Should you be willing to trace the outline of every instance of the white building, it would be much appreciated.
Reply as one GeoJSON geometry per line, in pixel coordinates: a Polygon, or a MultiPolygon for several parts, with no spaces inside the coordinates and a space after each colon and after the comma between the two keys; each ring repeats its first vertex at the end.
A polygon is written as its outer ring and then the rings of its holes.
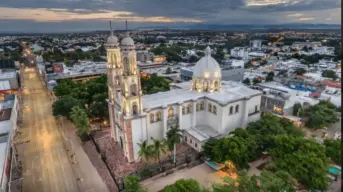
{"type": "Polygon", "coordinates": [[[240,57],[244,59],[248,59],[249,58],[249,54],[248,56],[249,52],[248,49],[244,47],[236,47],[232,49],[231,48],[230,55],[230,56],[235,57],[240,57]]]}
{"type": "Polygon", "coordinates": [[[165,138],[167,132],[170,126],[178,124],[180,129],[184,130],[183,136],[183,140],[195,149],[201,152],[203,143],[207,141],[210,137],[216,137],[225,136],[238,127],[245,127],[250,122],[260,119],[260,105],[262,92],[255,90],[249,88],[240,83],[228,81],[221,81],[221,70],[216,60],[211,57],[211,49],[208,47],[205,51],[205,56],[198,61],[193,72],[193,77],[192,81],[182,83],[173,85],[173,90],[149,95],[142,95],[140,77],[136,63],[136,55],[134,41],[130,38],[128,34],[122,39],[120,47],[116,36],[111,33],[106,42],[108,69],[109,110],[111,129],[111,135],[121,146],[128,161],[133,162],[139,159],[138,153],[140,149],[138,144],[145,140],[151,143],[151,138],[160,140],[165,138]]]}

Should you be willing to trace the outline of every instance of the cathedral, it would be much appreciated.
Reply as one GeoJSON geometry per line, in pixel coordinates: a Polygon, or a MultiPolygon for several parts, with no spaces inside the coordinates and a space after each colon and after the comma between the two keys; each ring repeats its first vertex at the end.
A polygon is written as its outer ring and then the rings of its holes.
{"type": "Polygon", "coordinates": [[[183,136],[182,140],[196,150],[200,152],[204,143],[211,137],[216,138],[226,136],[237,127],[245,127],[249,122],[259,120],[260,118],[261,91],[251,89],[238,82],[225,81],[221,81],[221,69],[218,63],[211,55],[211,50],[208,46],[205,51],[205,56],[198,61],[194,69],[192,81],[174,84],[171,84],[171,90],[166,92],[161,92],[149,95],[143,95],[141,90],[140,73],[136,63],[136,56],[135,45],[133,40],[127,32],[119,44],[119,40],[112,32],[107,39],[105,46],[107,54],[108,99],[110,122],[111,136],[117,141],[123,150],[128,162],[134,162],[139,160],[138,153],[140,149],[138,144],[145,140],[151,141],[151,137],[160,140],[164,139],[170,125],[177,124],[183,132],[183,136]]]}

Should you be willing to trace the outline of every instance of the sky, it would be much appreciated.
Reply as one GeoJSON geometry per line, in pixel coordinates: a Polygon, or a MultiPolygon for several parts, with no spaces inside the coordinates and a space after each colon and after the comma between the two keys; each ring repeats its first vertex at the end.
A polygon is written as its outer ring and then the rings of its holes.
{"type": "Polygon", "coordinates": [[[216,24],[281,24],[288,23],[341,24],[341,0],[0,0],[0,32],[50,32],[104,30],[109,28],[108,20],[112,20],[114,29],[125,29],[125,20],[128,20],[129,28],[144,26],[155,26],[159,25],[172,26],[184,26],[195,23],[216,24]]]}

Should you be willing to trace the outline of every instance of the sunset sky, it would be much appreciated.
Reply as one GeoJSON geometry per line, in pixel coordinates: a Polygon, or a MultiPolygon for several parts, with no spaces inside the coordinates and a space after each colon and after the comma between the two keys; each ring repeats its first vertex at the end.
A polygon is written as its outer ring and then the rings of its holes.
{"type": "Polygon", "coordinates": [[[42,32],[65,31],[92,30],[108,28],[108,20],[112,20],[114,24],[114,28],[121,29],[125,29],[124,20],[128,19],[130,27],[157,25],[163,24],[173,26],[195,23],[226,24],[268,24],[301,23],[341,24],[341,0],[0,0],[0,28],[0,32],[13,31],[42,32]]]}

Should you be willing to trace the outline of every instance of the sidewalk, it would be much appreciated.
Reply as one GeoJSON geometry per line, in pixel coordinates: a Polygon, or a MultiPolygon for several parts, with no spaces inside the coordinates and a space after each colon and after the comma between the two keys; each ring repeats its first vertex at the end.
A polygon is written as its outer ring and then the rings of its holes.
{"type": "MultiPolygon", "coordinates": [[[[67,144],[68,152],[71,162],[75,161],[78,163],[72,164],[75,171],[75,176],[80,179],[79,184],[80,182],[80,191],[85,192],[109,192],[107,187],[94,167],[87,155],[84,151],[82,147],[82,143],[80,139],[77,135],[74,126],[71,122],[67,120],[63,120],[64,127],[67,132],[68,139],[67,144]],[[74,158],[72,155],[75,151],[74,158]]],[[[62,130],[60,131],[64,131],[63,127],[62,130]]]]}

